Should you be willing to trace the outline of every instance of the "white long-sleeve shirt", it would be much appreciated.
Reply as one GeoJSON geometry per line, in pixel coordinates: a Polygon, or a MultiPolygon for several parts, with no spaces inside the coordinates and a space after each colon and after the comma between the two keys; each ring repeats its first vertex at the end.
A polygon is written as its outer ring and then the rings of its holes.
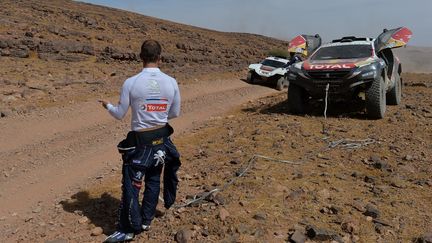
{"type": "Polygon", "coordinates": [[[122,87],[120,98],[120,100],[117,106],[110,104],[106,105],[110,114],[117,119],[122,119],[126,114],[130,105],[132,111],[131,130],[136,131],[142,129],[150,128],[166,124],[168,120],[179,116],[180,112],[180,94],[178,85],[175,79],[161,72],[159,68],[144,68],[141,72],[125,81],[122,87]]]}

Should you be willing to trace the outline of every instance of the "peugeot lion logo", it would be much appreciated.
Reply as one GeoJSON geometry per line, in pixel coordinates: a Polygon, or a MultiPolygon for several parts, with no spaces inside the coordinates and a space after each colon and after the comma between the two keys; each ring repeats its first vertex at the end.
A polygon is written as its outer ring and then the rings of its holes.
{"type": "Polygon", "coordinates": [[[330,73],[326,73],[325,76],[326,78],[330,78],[330,73]]]}

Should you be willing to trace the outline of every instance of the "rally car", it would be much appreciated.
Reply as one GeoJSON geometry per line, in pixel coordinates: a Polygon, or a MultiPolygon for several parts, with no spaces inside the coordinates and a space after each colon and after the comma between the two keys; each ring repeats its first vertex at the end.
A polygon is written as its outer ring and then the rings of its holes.
{"type": "Polygon", "coordinates": [[[404,26],[396,29],[386,30],[376,39],[368,38],[358,38],[353,36],[345,37],[333,41],[320,47],[308,58],[304,62],[296,63],[289,68],[288,79],[290,83],[288,94],[288,109],[294,113],[303,113],[307,104],[310,99],[322,99],[327,96],[347,99],[358,97],[363,97],[365,101],[366,113],[370,118],[377,119],[383,118],[386,110],[386,105],[397,105],[401,102],[402,82],[401,76],[402,66],[399,60],[393,53],[391,49],[406,45],[413,33],[404,26]]]}
{"type": "Polygon", "coordinates": [[[287,69],[288,67],[286,66],[289,60],[279,57],[268,57],[260,63],[254,64],[249,65],[248,69],[249,69],[247,77],[247,82],[252,83],[256,83],[260,82],[263,83],[267,83],[271,85],[275,85],[277,90],[282,90],[283,88],[288,86],[288,82],[286,78],[287,69]]]}

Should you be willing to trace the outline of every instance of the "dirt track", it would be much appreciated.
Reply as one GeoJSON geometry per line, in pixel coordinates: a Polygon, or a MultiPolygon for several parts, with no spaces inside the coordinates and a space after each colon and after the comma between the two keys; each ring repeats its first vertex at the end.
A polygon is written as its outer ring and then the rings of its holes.
{"type": "MultiPolygon", "coordinates": [[[[194,195],[222,186],[244,167],[251,155],[257,153],[290,160],[302,160],[306,163],[299,166],[288,166],[260,161],[237,183],[199,206],[177,209],[155,219],[152,231],[138,236],[137,241],[170,242],[178,232],[186,232],[194,242],[285,242],[295,230],[301,232],[307,224],[330,230],[328,237],[344,237],[344,242],[407,242],[429,231],[432,214],[430,205],[431,171],[431,124],[432,112],[430,74],[405,74],[404,102],[399,106],[388,106],[385,120],[366,120],[362,110],[346,104],[331,104],[326,124],[329,134],[322,134],[322,104],[315,104],[307,116],[293,116],[286,112],[286,93],[263,87],[249,85],[237,79],[208,81],[182,85],[183,115],[172,123],[177,130],[176,142],[182,154],[183,166],[179,173],[181,181],[177,203],[185,202],[194,195]],[[321,151],[326,135],[330,141],[342,138],[362,139],[371,138],[376,142],[356,150],[340,150],[321,151]],[[365,208],[371,205],[380,213],[377,223],[366,219],[365,208]],[[178,136],[187,130],[186,136],[178,136]]],[[[120,194],[120,161],[115,146],[128,130],[129,116],[122,122],[115,121],[95,102],[83,102],[62,107],[41,109],[24,116],[7,117],[0,120],[2,138],[0,142],[1,176],[0,218],[2,231],[1,242],[43,242],[53,240],[60,242],[98,242],[115,229],[116,210],[120,194]],[[94,236],[90,236],[95,229],[101,230],[94,236]]]]}
{"type": "MultiPolygon", "coordinates": [[[[68,195],[79,187],[87,183],[91,183],[109,173],[112,168],[119,165],[119,157],[116,151],[115,146],[128,130],[130,117],[128,116],[121,122],[114,120],[96,101],[73,104],[65,107],[51,108],[36,111],[24,116],[9,117],[0,120],[1,137],[0,144],[0,157],[2,161],[0,165],[1,176],[0,203],[0,218],[8,223],[18,220],[42,205],[49,205],[68,195]]],[[[271,89],[257,86],[251,86],[239,80],[215,80],[213,81],[181,86],[183,107],[182,116],[172,123],[177,130],[177,135],[201,122],[218,115],[246,101],[277,92],[271,89]]]]}

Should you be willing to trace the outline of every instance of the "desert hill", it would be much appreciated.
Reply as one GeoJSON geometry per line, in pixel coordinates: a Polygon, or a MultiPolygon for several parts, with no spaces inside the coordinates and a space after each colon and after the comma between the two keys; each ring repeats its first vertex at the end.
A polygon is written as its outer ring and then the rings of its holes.
{"type": "Polygon", "coordinates": [[[258,85],[243,83],[247,64],[263,58],[269,50],[286,47],[286,42],[258,35],[219,32],[175,23],[114,9],[64,0],[18,1],[0,0],[0,232],[0,242],[44,242],[48,243],[101,242],[114,231],[120,197],[122,163],[116,146],[130,128],[128,116],[121,122],[114,119],[96,102],[96,98],[113,99],[125,78],[137,72],[142,67],[136,55],[143,39],[152,38],[160,40],[165,48],[163,70],[177,77],[182,95],[182,115],[170,122],[176,130],[173,137],[182,157],[182,166],[179,172],[180,185],[175,207],[165,211],[160,208],[150,230],[136,237],[136,242],[432,242],[431,172],[432,144],[432,93],[431,48],[411,47],[397,49],[405,72],[402,104],[387,107],[386,118],[378,120],[365,119],[364,106],[357,102],[330,102],[324,119],[324,102],[312,102],[310,113],[303,116],[290,114],[287,110],[286,93],[258,85]],[[217,189],[221,190],[187,206],[182,205],[217,189]],[[251,159],[256,154],[268,156],[275,160],[251,159]]]}
{"type": "Polygon", "coordinates": [[[286,42],[262,36],[238,33],[224,33],[175,23],[120,10],[83,3],[63,0],[57,1],[16,1],[2,0],[0,11],[0,85],[0,111],[32,109],[36,106],[58,104],[68,101],[77,100],[104,94],[117,93],[119,87],[125,78],[137,72],[141,65],[138,56],[140,45],[144,39],[151,38],[159,40],[163,46],[164,71],[176,77],[180,83],[192,81],[198,77],[214,74],[234,74],[244,70],[250,62],[256,61],[265,56],[270,49],[285,48],[286,42]]]}

